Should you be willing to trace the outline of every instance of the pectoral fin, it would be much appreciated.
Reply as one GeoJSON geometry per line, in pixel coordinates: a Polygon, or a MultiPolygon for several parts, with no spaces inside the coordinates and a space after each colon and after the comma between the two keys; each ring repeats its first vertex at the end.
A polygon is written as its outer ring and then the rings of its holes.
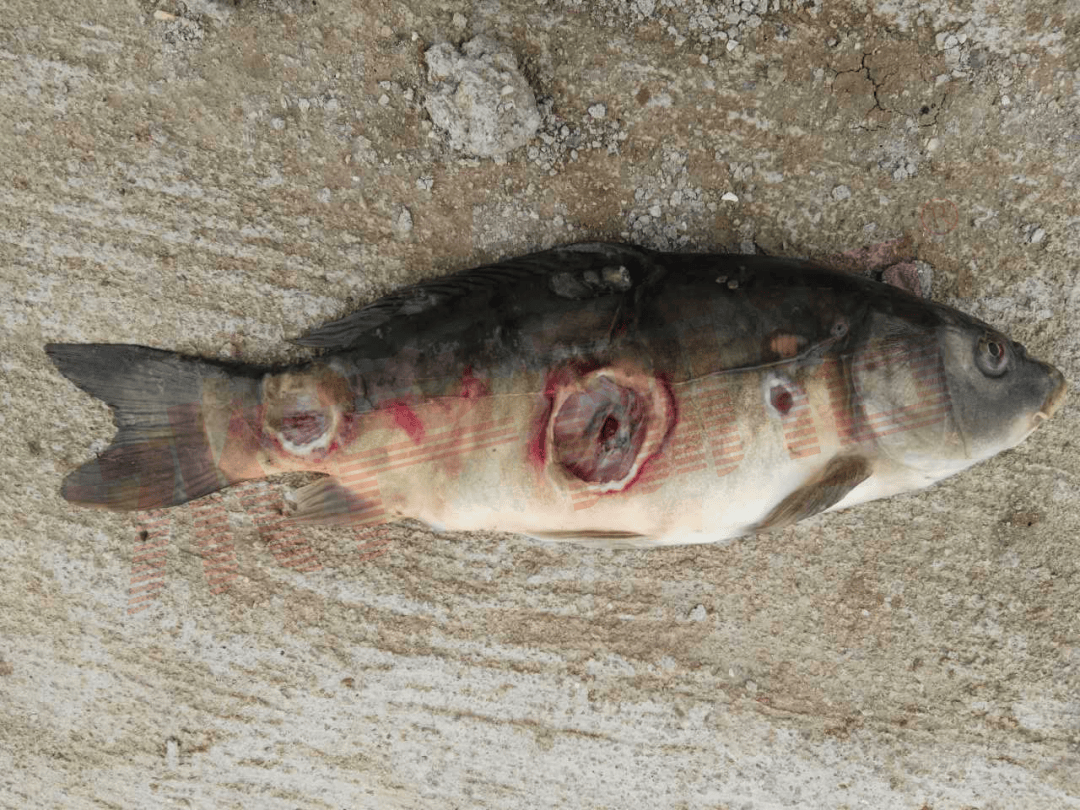
{"type": "Polygon", "coordinates": [[[833,458],[819,475],[786,497],[755,529],[762,531],[785,527],[830,508],[839,502],[858,485],[870,477],[872,471],[869,462],[864,458],[855,456],[833,458]]]}

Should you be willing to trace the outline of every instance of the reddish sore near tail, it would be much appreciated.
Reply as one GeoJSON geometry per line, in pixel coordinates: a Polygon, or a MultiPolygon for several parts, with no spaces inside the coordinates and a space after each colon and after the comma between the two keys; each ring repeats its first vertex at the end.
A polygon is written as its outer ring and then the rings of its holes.
{"type": "Polygon", "coordinates": [[[63,497],[76,504],[119,510],[138,510],[181,504],[223,488],[237,481],[219,468],[213,443],[208,430],[206,402],[210,402],[219,416],[223,407],[235,413],[257,403],[260,370],[249,366],[230,365],[139,346],[100,344],[48,344],[44,350],[60,372],[79,387],[111,406],[118,431],[111,444],[98,458],[84,464],[66,477],[62,490],[63,497]]]}

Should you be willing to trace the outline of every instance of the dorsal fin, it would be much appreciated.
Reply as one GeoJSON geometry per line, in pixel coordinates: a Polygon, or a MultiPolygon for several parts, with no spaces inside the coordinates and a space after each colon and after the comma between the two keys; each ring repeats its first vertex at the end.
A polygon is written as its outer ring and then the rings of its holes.
{"type": "Polygon", "coordinates": [[[311,330],[293,342],[301,345],[336,350],[355,348],[372,339],[377,340],[380,327],[399,326],[402,320],[422,323],[472,311],[489,304],[499,293],[524,282],[539,282],[536,292],[564,299],[583,299],[625,293],[648,278],[657,268],[650,251],[626,245],[592,242],[560,247],[437,278],[397,290],[344,317],[311,330]]]}

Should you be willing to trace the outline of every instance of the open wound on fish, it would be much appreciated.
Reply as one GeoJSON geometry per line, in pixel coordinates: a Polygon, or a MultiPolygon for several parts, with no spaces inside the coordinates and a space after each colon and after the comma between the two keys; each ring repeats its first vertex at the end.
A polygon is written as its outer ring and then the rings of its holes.
{"type": "Polygon", "coordinates": [[[347,380],[324,368],[322,373],[281,374],[266,378],[262,386],[265,404],[264,427],[268,434],[277,440],[283,450],[294,456],[322,456],[331,450],[340,430],[351,400],[347,380]]]}
{"type": "Polygon", "coordinates": [[[785,527],[830,508],[839,502],[858,485],[871,476],[871,464],[862,456],[843,456],[832,459],[818,475],[786,497],[755,529],[762,531],[785,527]]]}
{"type": "Polygon", "coordinates": [[[545,456],[551,477],[559,484],[583,487],[585,491],[614,492],[623,490],[632,482],[645,462],[659,452],[674,423],[674,410],[668,391],[656,377],[639,371],[615,367],[604,367],[582,375],[562,380],[554,388],[551,415],[547,428],[545,456]]]}

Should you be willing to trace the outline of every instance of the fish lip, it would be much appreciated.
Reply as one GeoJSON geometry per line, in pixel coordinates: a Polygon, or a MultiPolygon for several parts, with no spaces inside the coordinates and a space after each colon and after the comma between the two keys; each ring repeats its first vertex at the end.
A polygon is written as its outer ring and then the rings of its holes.
{"type": "Polygon", "coordinates": [[[1033,417],[1033,423],[1037,427],[1050,418],[1059,410],[1065,399],[1068,387],[1065,379],[1061,372],[1055,368],[1047,366],[1052,380],[1056,380],[1056,385],[1044,402],[1041,408],[1033,417]]]}

